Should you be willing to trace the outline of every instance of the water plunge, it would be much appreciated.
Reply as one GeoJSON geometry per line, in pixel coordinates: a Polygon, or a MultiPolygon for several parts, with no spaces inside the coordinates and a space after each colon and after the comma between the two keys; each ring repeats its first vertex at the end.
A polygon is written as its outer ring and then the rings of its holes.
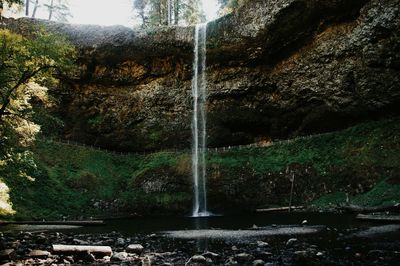
{"type": "Polygon", "coordinates": [[[192,145],[192,169],[194,188],[193,217],[208,216],[207,207],[206,178],[206,162],[205,158],[206,148],[206,112],[205,107],[207,95],[206,72],[206,30],[207,24],[200,24],[195,26],[194,45],[193,78],[192,81],[193,108],[192,131],[193,142],[192,145]]]}

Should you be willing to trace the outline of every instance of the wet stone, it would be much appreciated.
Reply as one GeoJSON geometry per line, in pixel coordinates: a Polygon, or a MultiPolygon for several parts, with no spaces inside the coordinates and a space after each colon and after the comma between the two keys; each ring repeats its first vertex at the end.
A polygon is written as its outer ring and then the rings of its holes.
{"type": "Polygon", "coordinates": [[[125,252],[120,252],[113,254],[110,260],[112,261],[121,262],[119,261],[124,261],[128,258],[128,254],[125,252]]]}
{"type": "Polygon", "coordinates": [[[257,246],[261,248],[268,247],[269,247],[269,244],[267,242],[261,241],[257,241],[257,246]]]}
{"type": "Polygon", "coordinates": [[[126,252],[131,253],[137,254],[139,255],[143,252],[144,248],[141,244],[132,244],[130,245],[126,248],[126,252]]]}
{"type": "Polygon", "coordinates": [[[292,247],[295,243],[297,243],[298,240],[296,238],[292,238],[290,239],[286,242],[286,246],[288,247],[292,247]]]}
{"type": "Polygon", "coordinates": [[[252,264],[254,266],[264,266],[265,264],[266,263],[262,260],[254,260],[252,264]]]}
{"type": "Polygon", "coordinates": [[[0,253],[0,261],[3,260],[11,260],[15,255],[15,250],[13,249],[4,249],[6,250],[1,250],[0,253]]]}
{"type": "Polygon", "coordinates": [[[253,256],[249,254],[245,253],[241,253],[236,255],[234,256],[236,257],[234,257],[237,262],[242,263],[247,262],[253,259],[253,256]]]}
{"type": "Polygon", "coordinates": [[[191,257],[190,261],[196,263],[204,263],[206,262],[206,258],[204,256],[200,255],[193,255],[195,256],[191,257]]]}
{"type": "Polygon", "coordinates": [[[33,250],[29,253],[29,257],[36,258],[47,258],[50,254],[50,252],[41,250],[33,250]]]}

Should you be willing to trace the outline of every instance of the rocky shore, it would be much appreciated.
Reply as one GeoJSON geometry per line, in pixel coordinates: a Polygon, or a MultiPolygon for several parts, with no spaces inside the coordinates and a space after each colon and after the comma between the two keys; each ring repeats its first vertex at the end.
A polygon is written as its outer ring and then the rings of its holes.
{"type": "MultiPolygon", "coordinates": [[[[400,260],[400,252],[399,225],[387,225],[364,228],[341,229],[329,227],[325,227],[316,233],[308,235],[297,234],[289,227],[272,226],[267,228],[252,227],[253,232],[269,230],[281,230],[283,234],[271,236],[247,236],[241,233],[240,237],[204,238],[190,239],[176,235],[172,238],[166,231],[155,234],[140,234],[127,236],[117,232],[98,233],[78,233],[66,230],[54,231],[7,233],[1,235],[0,250],[0,262],[4,265],[151,265],[272,265],[393,265],[400,260]],[[108,248],[95,252],[60,251],[56,245],[70,245],[83,248],[91,246],[108,248]]],[[[306,230],[311,226],[302,225],[306,230]]]]}

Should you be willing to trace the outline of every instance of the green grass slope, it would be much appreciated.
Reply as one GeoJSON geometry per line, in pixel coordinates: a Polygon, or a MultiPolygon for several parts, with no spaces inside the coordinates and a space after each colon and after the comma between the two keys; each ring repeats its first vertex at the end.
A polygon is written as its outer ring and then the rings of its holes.
{"type": "MultiPolygon", "coordinates": [[[[217,211],[224,211],[233,208],[251,209],[260,206],[280,206],[288,204],[291,180],[294,175],[295,181],[293,200],[295,204],[306,204],[320,208],[326,208],[346,200],[346,193],[352,203],[369,206],[400,202],[400,117],[387,120],[362,124],[342,131],[284,142],[277,143],[269,147],[233,149],[223,152],[212,152],[207,155],[208,166],[207,171],[210,206],[217,211]]],[[[191,154],[163,152],[147,155],[120,155],[100,150],[54,142],[39,141],[32,149],[36,166],[28,173],[31,178],[21,177],[19,167],[13,166],[0,170],[0,175],[10,189],[10,198],[16,213],[14,219],[58,219],[63,216],[74,218],[138,213],[143,214],[188,214],[191,208],[191,154]]]]}

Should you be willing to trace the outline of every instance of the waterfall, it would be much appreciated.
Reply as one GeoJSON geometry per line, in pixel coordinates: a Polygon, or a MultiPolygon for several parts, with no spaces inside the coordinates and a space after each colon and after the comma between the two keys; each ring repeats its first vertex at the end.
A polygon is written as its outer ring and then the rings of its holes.
{"type": "Polygon", "coordinates": [[[192,131],[193,142],[192,145],[192,169],[194,188],[193,217],[208,216],[207,207],[206,178],[206,161],[205,157],[206,149],[206,112],[205,107],[207,94],[206,73],[206,30],[207,24],[200,24],[195,26],[194,45],[193,78],[192,83],[193,108],[192,131]]]}

